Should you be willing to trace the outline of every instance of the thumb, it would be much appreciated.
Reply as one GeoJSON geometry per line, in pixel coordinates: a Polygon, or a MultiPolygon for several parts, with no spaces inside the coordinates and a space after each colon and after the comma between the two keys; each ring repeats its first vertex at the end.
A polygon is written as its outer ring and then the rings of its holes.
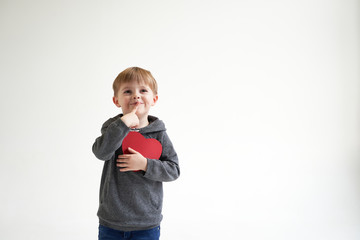
{"type": "Polygon", "coordinates": [[[134,154],[139,153],[133,149],[129,147],[128,148],[127,150],[131,153],[134,154]]]}

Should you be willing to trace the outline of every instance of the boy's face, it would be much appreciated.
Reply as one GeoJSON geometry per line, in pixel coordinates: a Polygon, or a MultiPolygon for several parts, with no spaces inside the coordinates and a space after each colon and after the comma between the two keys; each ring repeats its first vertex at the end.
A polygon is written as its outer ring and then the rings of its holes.
{"type": "Polygon", "coordinates": [[[113,98],[114,103],[117,107],[121,107],[124,115],[131,112],[136,106],[138,103],[138,108],[135,114],[140,118],[148,115],[151,106],[154,106],[158,99],[158,96],[154,94],[150,87],[144,83],[140,83],[140,84],[135,81],[127,83],[121,84],[120,88],[117,94],[113,98]]]}

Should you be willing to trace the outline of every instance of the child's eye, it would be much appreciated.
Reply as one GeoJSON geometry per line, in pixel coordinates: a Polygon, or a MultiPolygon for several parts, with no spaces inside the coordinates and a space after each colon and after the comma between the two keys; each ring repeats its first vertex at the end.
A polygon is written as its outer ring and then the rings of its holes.
{"type": "Polygon", "coordinates": [[[148,90],[146,89],[142,89],[141,92],[148,92],[148,90]]]}
{"type": "Polygon", "coordinates": [[[126,90],[125,92],[124,90],[124,94],[130,94],[132,92],[130,90],[126,90]]]}

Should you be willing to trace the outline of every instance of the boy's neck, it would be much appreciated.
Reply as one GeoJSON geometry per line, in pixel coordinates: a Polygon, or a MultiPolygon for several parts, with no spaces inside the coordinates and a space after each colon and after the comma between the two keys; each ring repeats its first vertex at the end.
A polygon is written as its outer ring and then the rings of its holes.
{"type": "Polygon", "coordinates": [[[139,124],[137,128],[141,128],[145,127],[149,125],[148,116],[147,114],[146,116],[144,116],[140,118],[139,119],[139,124]]]}

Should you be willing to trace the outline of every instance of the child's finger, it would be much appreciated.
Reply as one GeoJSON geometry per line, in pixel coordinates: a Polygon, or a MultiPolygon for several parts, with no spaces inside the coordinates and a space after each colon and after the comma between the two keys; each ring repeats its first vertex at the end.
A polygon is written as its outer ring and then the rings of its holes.
{"type": "Polygon", "coordinates": [[[120,168],[119,171],[122,172],[126,172],[132,170],[129,168],[120,168]]]}
{"type": "Polygon", "coordinates": [[[134,113],[136,113],[137,110],[139,105],[141,104],[138,102],[134,105],[134,107],[131,112],[134,113]]]}
{"type": "Polygon", "coordinates": [[[131,113],[136,113],[138,107],[136,106],[132,109],[131,113]]]}
{"type": "Polygon", "coordinates": [[[119,167],[127,167],[128,166],[127,163],[125,163],[119,162],[121,163],[117,163],[116,166],[119,167]]]}

